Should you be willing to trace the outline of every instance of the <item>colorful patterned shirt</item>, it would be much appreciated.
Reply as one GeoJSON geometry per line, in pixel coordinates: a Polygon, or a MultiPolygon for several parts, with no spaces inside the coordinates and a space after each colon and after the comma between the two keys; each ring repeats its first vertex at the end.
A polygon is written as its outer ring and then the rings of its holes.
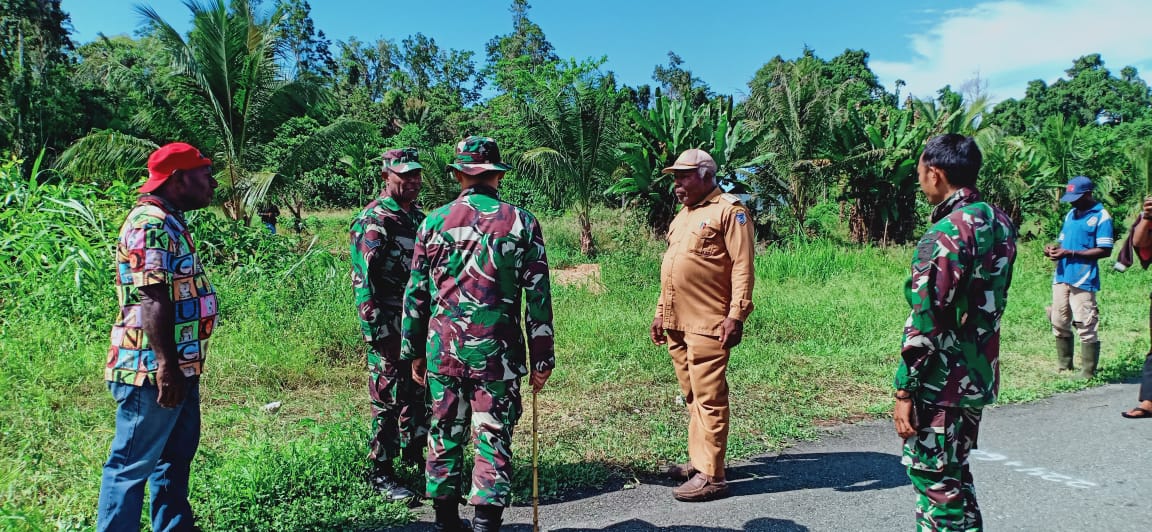
{"type": "Polygon", "coordinates": [[[194,241],[186,226],[182,213],[158,196],[144,195],[129,213],[120,231],[116,254],[116,285],[120,314],[111,331],[111,345],[105,369],[105,380],[139,386],[150,380],[154,381],[158,367],[156,356],[142,328],[140,286],[166,285],[174,307],[175,327],[173,331],[181,369],[185,376],[199,375],[202,371],[209,340],[217,322],[217,297],[197,256],[194,241]]]}
{"type": "Polygon", "coordinates": [[[486,186],[475,186],[464,191],[458,199],[430,213],[418,230],[412,264],[412,271],[405,295],[401,358],[407,360],[427,357],[430,373],[487,381],[510,380],[527,374],[526,349],[534,371],[548,370],[555,366],[549,270],[539,222],[527,211],[499,200],[496,190],[486,186]],[[522,293],[525,301],[524,320],[528,332],[527,348],[520,318],[522,293]]]}
{"type": "Polygon", "coordinates": [[[350,230],[353,292],[364,340],[369,343],[399,339],[404,291],[408,281],[417,228],[426,216],[415,207],[406,213],[393,198],[383,196],[368,204],[352,223],[350,230]]]}
{"type": "Polygon", "coordinates": [[[976,190],[965,187],[934,209],[931,220],[934,224],[917,245],[905,293],[912,310],[905,326],[901,363],[895,378],[895,388],[910,391],[918,401],[949,407],[978,407],[993,403],[998,393],[999,369],[1000,320],[1005,310],[1016,252],[1015,244],[1016,230],[1005,213],[981,200],[976,190]]]}

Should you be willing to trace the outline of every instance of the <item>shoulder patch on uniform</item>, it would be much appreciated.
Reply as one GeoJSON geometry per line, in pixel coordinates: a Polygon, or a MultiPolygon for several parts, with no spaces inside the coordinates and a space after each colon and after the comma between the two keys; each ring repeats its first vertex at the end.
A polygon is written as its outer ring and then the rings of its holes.
{"type": "Polygon", "coordinates": [[[724,193],[720,195],[720,198],[732,204],[740,204],[740,200],[738,196],[730,193],[724,193]]]}
{"type": "Polygon", "coordinates": [[[741,210],[735,213],[735,220],[741,225],[745,225],[747,222],[747,216],[745,210],[741,210]]]}
{"type": "Polygon", "coordinates": [[[919,273],[931,267],[935,257],[936,239],[927,235],[917,244],[914,265],[914,267],[919,273]]]}

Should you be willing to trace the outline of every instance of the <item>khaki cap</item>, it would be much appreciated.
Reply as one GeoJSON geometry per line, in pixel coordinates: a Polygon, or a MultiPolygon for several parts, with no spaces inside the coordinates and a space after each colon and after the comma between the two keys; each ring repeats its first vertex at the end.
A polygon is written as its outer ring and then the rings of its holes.
{"type": "Polygon", "coordinates": [[[677,170],[692,170],[703,167],[715,171],[717,166],[713,158],[708,152],[698,149],[690,149],[683,152],[677,159],[673,165],[662,170],[663,173],[671,173],[677,170]]]}

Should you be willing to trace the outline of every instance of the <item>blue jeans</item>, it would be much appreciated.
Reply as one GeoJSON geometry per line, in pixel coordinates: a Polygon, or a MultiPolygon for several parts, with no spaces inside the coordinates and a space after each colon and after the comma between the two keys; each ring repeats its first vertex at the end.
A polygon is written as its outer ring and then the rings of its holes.
{"type": "Polygon", "coordinates": [[[115,431],[109,458],[103,469],[98,506],[97,531],[139,531],[145,483],[150,485],[150,506],[153,529],[157,531],[174,531],[193,530],[193,517],[188,498],[190,465],[198,447],[201,426],[199,376],[186,379],[186,395],[182,403],[174,408],[163,408],[157,403],[158,389],[151,381],[139,386],[109,382],[108,387],[118,404],[115,431]]]}
{"type": "Polygon", "coordinates": [[[276,227],[275,223],[263,222],[264,225],[268,230],[271,234],[276,234],[276,227]]]}

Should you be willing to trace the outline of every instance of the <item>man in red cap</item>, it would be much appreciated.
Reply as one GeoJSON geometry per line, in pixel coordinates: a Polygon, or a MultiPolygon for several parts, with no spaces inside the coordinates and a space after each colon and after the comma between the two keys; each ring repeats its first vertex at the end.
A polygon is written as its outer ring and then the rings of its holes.
{"type": "Polygon", "coordinates": [[[155,530],[192,530],[193,517],[188,498],[190,464],[197,449],[200,435],[199,379],[208,344],[215,325],[218,306],[215,293],[195,252],[196,247],[184,219],[184,212],[209,206],[217,184],[211,173],[211,161],[187,143],[171,143],[156,150],[148,159],[149,178],[140,189],[141,195],[120,229],[116,255],[116,284],[120,313],[112,329],[110,347],[104,375],[118,408],[110,456],[103,469],[99,499],[97,529],[101,531],[139,530],[145,483],[150,485],[151,520],[155,530]]]}

